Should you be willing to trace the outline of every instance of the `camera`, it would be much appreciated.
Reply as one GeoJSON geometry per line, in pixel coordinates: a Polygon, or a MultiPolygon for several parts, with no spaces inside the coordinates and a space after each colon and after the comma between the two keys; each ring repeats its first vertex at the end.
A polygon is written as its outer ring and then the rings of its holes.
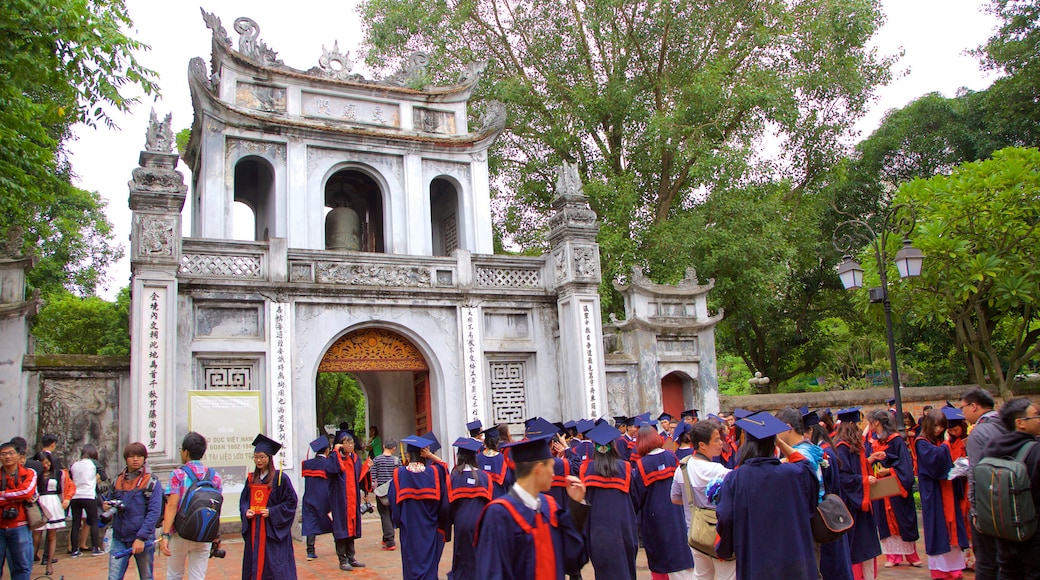
{"type": "Polygon", "coordinates": [[[209,555],[210,558],[220,558],[222,559],[226,557],[226,550],[220,549],[221,543],[221,538],[219,537],[211,543],[211,549],[209,555]]]}
{"type": "Polygon", "coordinates": [[[374,512],[375,506],[370,502],[366,501],[360,508],[360,514],[366,514],[374,512]]]}
{"type": "Polygon", "coordinates": [[[119,500],[109,500],[107,503],[109,504],[109,508],[100,513],[98,517],[101,522],[106,525],[110,523],[114,517],[116,515],[122,512],[125,508],[124,502],[119,500]]]}
{"type": "Polygon", "coordinates": [[[3,509],[0,513],[0,517],[5,520],[16,519],[19,514],[17,507],[8,507],[3,509]]]}

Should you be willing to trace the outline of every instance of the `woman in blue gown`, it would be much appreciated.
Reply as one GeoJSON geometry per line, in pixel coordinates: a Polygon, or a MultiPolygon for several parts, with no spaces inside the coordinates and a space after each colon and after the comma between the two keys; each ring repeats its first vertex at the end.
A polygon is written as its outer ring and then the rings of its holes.
{"type": "Polygon", "coordinates": [[[854,577],[858,580],[864,579],[864,566],[868,569],[873,577],[874,559],[882,553],[877,530],[874,520],[870,498],[870,485],[876,481],[868,466],[862,434],[859,425],[860,416],[859,407],[839,411],[835,414],[840,421],[836,430],[835,450],[839,459],[840,479],[844,500],[854,519],[854,526],[845,536],[848,542],[854,577]]]}
{"type": "Polygon", "coordinates": [[[874,436],[869,440],[868,462],[876,463],[875,477],[895,475],[900,487],[900,494],[874,501],[873,510],[883,552],[886,556],[886,567],[896,566],[905,559],[913,566],[918,567],[922,564],[915,545],[919,537],[916,507],[914,503],[913,490],[915,480],[911,451],[904,440],[894,428],[894,417],[885,409],[875,409],[868,414],[867,421],[874,436]]]}
{"type": "Polygon", "coordinates": [[[580,478],[586,489],[585,499],[589,506],[588,514],[583,533],[588,554],[598,580],[636,580],[635,562],[638,546],[636,532],[636,518],[631,496],[632,464],[619,459],[616,443],[618,430],[604,423],[589,431],[588,436],[596,445],[593,458],[582,466],[580,478]]]}
{"type": "Polygon", "coordinates": [[[492,499],[492,486],[489,477],[478,469],[476,457],[482,448],[482,444],[474,439],[460,438],[453,445],[458,448],[456,465],[447,481],[447,494],[450,507],[449,512],[449,519],[453,529],[453,553],[452,568],[448,575],[449,580],[476,580],[476,552],[474,544],[477,523],[483,510],[492,499]]]}
{"type": "Polygon", "coordinates": [[[400,440],[407,445],[407,463],[394,471],[394,476],[388,491],[392,522],[400,531],[400,550],[402,562],[402,577],[406,580],[436,580],[439,564],[448,533],[448,509],[445,473],[439,462],[427,460],[425,450],[433,442],[421,436],[413,435],[400,440]]]}
{"type": "Polygon", "coordinates": [[[687,529],[682,507],[673,503],[671,499],[672,482],[678,461],[673,453],[663,448],[663,439],[652,426],[641,426],[638,432],[636,449],[640,457],[634,464],[636,469],[632,482],[632,497],[638,516],[641,534],[650,570],[655,573],[662,574],[690,571],[694,568],[693,555],[688,545],[680,539],[686,537],[687,529]]]}
{"type": "Polygon", "coordinates": [[[274,466],[272,459],[283,446],[263,435],[259,435],[253,440],[255,470],[249,477],[240,499],[240,513],[242,524],[242,533],[245,544],[242,566],[242,580],[282,580],[296,577],[296,572],[291,531],[297,508],[297,496],[290,479],[274,466]]]}
{"type": "Polygon", "coordinates": [[[968,545],[965,523],[955,497],[953,483],[947,477],[953,465],[949,446],[943,440],[947,425],[946,415],[942,409],[931,409],[922,419],[918,436],[914,441],[918,463],[918,478],[920,489],[925,546],[929,567],[933,578],[956,579],[961,577],[965,564],[963,551],[968,545]]]}

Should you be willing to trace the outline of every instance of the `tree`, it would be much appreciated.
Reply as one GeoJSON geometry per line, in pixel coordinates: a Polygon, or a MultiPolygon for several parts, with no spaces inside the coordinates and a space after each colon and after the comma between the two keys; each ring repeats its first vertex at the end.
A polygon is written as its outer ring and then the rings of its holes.
{"type": "Polygon", "coordinates": [[[50,235],[78,237],[71,243],[58,242],[51,257],[58,261],[68,259],[72,261],[42,272],[66,271],[65,287],[84,292],[93,291],[97,276],[90,273],[78,280],[68,278],[74,269],[84,266],[102,270],[116,257],[110,245],[110,226],[102,216],[98,196],[78,191],[71,184],[72,174],[61,146],[76,123],[113,125],[107,110],[127,111],[139,99],[125,96],[130,90],[141,90],[147,95],[157,94],[154,73],[138,63],[133,53],[148,48],[122,32],[132,24],[122,0],[7,0],[0,14],[0,217],[0,231],[18,224],[31,234],[26,237],[26,247],[36,247],[50,235]],[[61,210],[64,228],[47,222],[56,208],[61,210]],[[82,215],[71,215],[76,208],[82,215]]]}
{"type": "Polygon", "coordinates": [[[1001,20],[998,30],[985,44],[973,52],[987,69],[1003,72],[1006,76],[997,80],[988,91],[994,96],[991,113],[994,126],[999,129],[1001,135],[1009,135],[1012,145],[1037,146],[1040,142],[1040,111],[1037,106],[1040,101],[1040,0],[990,0],[987,10],[1001,20]]]}
{"type": "Polygon", "coordinates": [[[80,297],[67,292],[54,292],[34,319],[32,331],[37,351],[42,354],[75,354],[121,356],[128,356],[130,352],[129,323],[130,292],[128,286],[120,290],[115,302],[108,302],[96,296],[80,297]]]}
{"type": "Polygon", "coordinates": [[[317,381],[316,414],[317,425],[320,431],[326,425],[344,423],[357,427],[359,419],[362,423],[365,419],[365,396],[355,378],[346,373],[319,373],[317,381]]]}
{"type": "Polygon", "coordinates": [[[778,173],[791,180],[793,196],[809,189],[843,151],[839,142],[850,122],[862,113],[876,85],[887,81],[889,61],[865,45],[883,20],[876,0],[805,0],[795,3],[773,0],[751,3],[737,0],[657,2],[595,0],[588,2],[525,2],[513,0],[368,0],[362,6],[370,64],[377,65],[407,49],[428,51],[434,77],[456,62],[488,59],[486,79],[475,100],[497,99],[507,104],[509,129],[493,150],[490,160],[494,181],[502,186],[499,217],[513,240],[527,247],[544,245],[544,227],[552,196],[553,167],[563,159],[578,164],[591,204],[603,223],[600,238],[607,309],[620,310],[612,296],[611,282],[641,261],[651,229],[701,201],[708,192],[744,184],[757,173],[778,173]],[[783,142],[783,159],[770,167],[759,163],[754,150],[764,136],[774,134],[783,142]]]}
{"type": "MultiPolygon", "coordinates": [[[[1040,328],[1037,310],[1040,305],[1040,268],[1036,260],[1040,247],[1040,152],[1036,149],[1007,148],[993,154],[992,159],[963,164],[949,175],[915,180],[900,187],[893,202],[915,206],[918,219],[912,242],[926,255],[926,266],[920,280],[895,282],[893,296],[897,309],[906,311],[928,323],[953,325],[956,345],[965,351],[970,376],[979,384],[994,383],[1005,397],[1009,397],[1008,380],[1030,359],[1040,353],[1040,328]]],[[[868,258],[863,265],[868,274],[877,270],[868,258]]],[[[897,252],[900,240],[893,238],[890,254],[897,252]]]]}

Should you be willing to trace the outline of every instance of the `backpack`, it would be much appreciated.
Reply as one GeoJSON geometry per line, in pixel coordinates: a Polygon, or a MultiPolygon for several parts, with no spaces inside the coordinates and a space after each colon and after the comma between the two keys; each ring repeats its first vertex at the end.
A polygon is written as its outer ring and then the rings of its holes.
{"type": "MultiPolygon", "coordinates": [[[[152,496],[159,481],[155,475],[152,475],[148,484],[143,492],[146,506],[149,503],[152,496]]],[[[167,503],[167,495],[163,493],[160,510],[160,515],[156,523],[156,529],[160,529],[162,528],[165,511],[167,503]]]]}
{"type": "Polygon", "coordinates": [[[1024,460],[1030,450],[1036,443],[1032,441],[1024,444],[1013,457],[985,457],[974,468],[976,511],[976,526],[981,533],[998,538],[1020,542],[1030,539],[1037,531],[1037,515],[1032,496],[1030,479],[1024,460]]]}
{"type": "Polygon", "coordinates": [[[222,494],[213,481],[214,472],[213,468],[208,468],[203,479],[196,481],[193,473],[190,468],[181,468],[185,473],[185,477],[191,480],[191,484],[180,498],[174,522],[174,526],[178,535],[183,539],[199,542],[213,542],[219,534],[219,520],[223,499],[222,494]]]}

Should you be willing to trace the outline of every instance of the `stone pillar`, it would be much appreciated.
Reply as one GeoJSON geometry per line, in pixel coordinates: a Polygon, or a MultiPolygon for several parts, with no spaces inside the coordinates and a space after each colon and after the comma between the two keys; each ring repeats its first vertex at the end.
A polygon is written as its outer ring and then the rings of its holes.
{"type": "Polygon", "coordinates": [[[27,390],[22,377],[23,360],[28,348],[29,319],[36,314],[40,303],[38,290],[27,300],[25,294],[25,275],[37,262],[35,255],[23,253],[23,231],[16,226],[8,230],[8,240],[0,246],[0,423],[9,426],[11,436],[17,434],[25,437],[32,443],[34,435],[27,432],[29,425],[26,409],[35,408],[35,401],[31,406],[27,390]]]}
{"type": "Polygon", "coordinates": [[[568,353],[559,360],[562,409],[563,417],[598,417],[606,414],[604,360],[600,303],[598,288],[601,278],[599,250],[596,238],[599,229],[595,214],[588,206],[576,167],[565,162],[561,169],[557,183],[557,196],[552,203],[556,214],[550,219],[550,269],[558,303],[560,338],[559,353],[568,353]]]}
{"type": "Polygon", "coordinates": [[[173,139],[170,114],[160,124],[153,109],[146,137],[146,148],[140,153],[139,167],[133,170],[133,178],[129,183],[129,206],[132,211],[131,252],[131,390],[129,411],[129,440],[143,442],[148,449],[152,465],[179,461],[174,418],[178,409],[184,412],[185,402],[175,399],[177,380],[175,372],[177,333],[177,274],[181,253],[181,212],[188,192],[182,176],[175,168],[179,156],[172,153],[173,139]]]}

